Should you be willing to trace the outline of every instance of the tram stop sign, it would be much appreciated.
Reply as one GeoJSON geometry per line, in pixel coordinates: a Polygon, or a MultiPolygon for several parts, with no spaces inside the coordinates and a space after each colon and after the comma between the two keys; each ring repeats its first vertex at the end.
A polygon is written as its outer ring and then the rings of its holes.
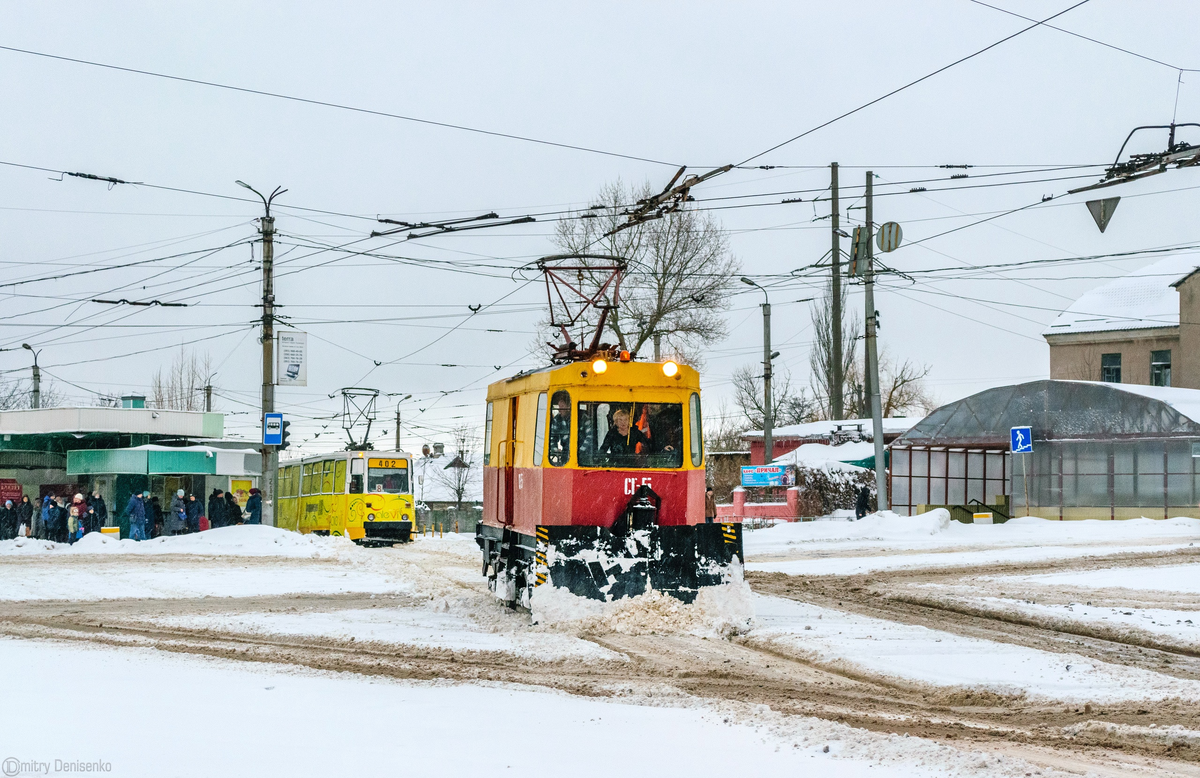
{"type": "Polygon", "coordinates": [[[886,222],[880,226],[876,238],[877,246],[881,252],[886,253],[893,251],[899,247],[902,239],[902,230],[900,225],[895,222],[886,222]]]}
{"type": "Polygon", "coordinates": [[[1010,447],[1011,453],[1032,453],[1033,449],[1033,445],[1031,427],[1012,427],[1010,431],[1010,447]]]}
{"type": "Polygon", "coordinates": [[[266,446],[278,446],[282,444],[283,440],[283,413],[268,413],[264,414],[263,433],[262,443],[266,446]]]}

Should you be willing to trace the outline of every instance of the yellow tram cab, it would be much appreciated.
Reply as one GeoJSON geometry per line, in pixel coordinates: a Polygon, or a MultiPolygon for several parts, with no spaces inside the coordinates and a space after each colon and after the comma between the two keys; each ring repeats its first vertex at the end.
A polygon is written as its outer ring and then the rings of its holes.
{"type": "Polygon", "coordinates": [[[415,518],[415,501],[412,490],[413,480],[412,456],[402,451],[354,451],[319,455],[280,464],[275,525],[298,532],[347,537],[363,545],[388,545],[412,540],[415,518]]]}

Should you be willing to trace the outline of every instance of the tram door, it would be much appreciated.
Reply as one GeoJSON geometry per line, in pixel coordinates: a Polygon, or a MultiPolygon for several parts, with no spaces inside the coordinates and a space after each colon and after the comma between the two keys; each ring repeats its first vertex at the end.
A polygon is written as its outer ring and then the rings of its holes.
{"type": "Polygon", "coordinates": [[[517,441],[517,418],[519,402],[519,397],[515,396],[510,399],[508,441],[503,470],[504,516],[504,524],[511,526],[514,522],[515,460],[517,441]]]}

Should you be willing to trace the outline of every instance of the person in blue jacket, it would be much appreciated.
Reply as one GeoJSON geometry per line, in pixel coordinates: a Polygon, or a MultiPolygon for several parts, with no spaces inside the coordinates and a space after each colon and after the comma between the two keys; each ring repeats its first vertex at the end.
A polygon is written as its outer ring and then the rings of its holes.
{"type": "Polygon", "coordinates": [[[147,540],[145,522],[146,516],[144,503],[141,494],[136,492],[130,496],[125,512],[129,522],[130,532],[129,537],[133,540],[147,540]]]}
{"type": "Polygon", "coordinates": [[[252,488],[246,504],[246,511],[248,515],[247,524],[261,524],[262,502],[261,491],[257,488],[252,488]]]}

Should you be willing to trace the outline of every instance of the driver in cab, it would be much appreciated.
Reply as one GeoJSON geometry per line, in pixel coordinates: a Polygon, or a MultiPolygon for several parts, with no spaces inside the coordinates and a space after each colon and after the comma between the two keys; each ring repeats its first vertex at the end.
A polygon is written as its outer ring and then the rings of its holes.
{"type": "MultiPolygon", "coordinates": [[[[630,410],[623,408],[618,408],[612,414],[612,424],[599,448],[596,452],[617,461],[630,459],[636,454],[638,444],[642,444],[642,452],[649,452],[652,448],[650,438],[640,429],[632,425],[630,410]]],[[[669,451],[673,450],[672,446],[667,446],[662,450],[669,451]]]]}

